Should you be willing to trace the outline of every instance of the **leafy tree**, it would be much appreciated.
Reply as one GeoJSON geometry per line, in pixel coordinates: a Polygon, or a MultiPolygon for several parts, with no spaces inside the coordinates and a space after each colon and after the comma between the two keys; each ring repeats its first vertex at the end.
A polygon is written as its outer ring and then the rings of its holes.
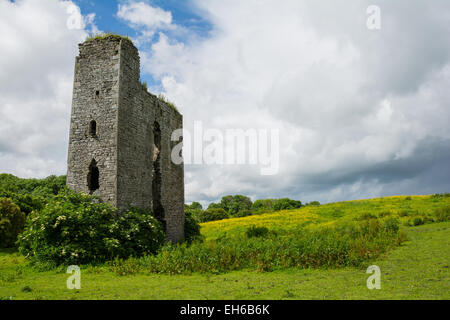
{"type": "Polygon", "coordinates": [[[252,207],[252,211],[255,212],[268,211],[272,211],[273,209],[274,204],[276,200],[274,199],[260,199],[262,200],[257,200],[253,203],[252,207]]]}
{"type": "Polygon", "coordinates": [[[222,205],[219,203],[210,203],[208,207],[208,209],[223,209],[222,205]]]}
{"type": "Polygon", "coordinates": [[[237,195],[233,196],[229,195],[222,198],[220,205],[222,209],[224,209],[228,214],[232,216],[236,216],[239,212],[242,212],[251,210],[252,204],[252,202],[249,197],[248,197],[241,195],[237,195]]]}
{"type": "Polygon", "coordinates": [[[29,194],[35,196],[41,196],[45,198],[49,198],[54,196],[58,194],[61,190],[65,189],[66,181],[66,176],[50,176],[44,179],[22,179],[9,174],[0,174],[0,189],[4,191],[9,192],[20,194],[29,194]]]}
{"type": "Polygon", "coordinates": [[[206,209],[208,210],[202,212],[199,218],[201,222],[205,222],[221,220],[229,218],[229,216],[225,210],[221,208],[213,208],[209,209],[206,209]]]}
{"type": "Polygon", "coordinates": [[[202,205],[198,202],[193,202],[189,207],[190,209],[195,210],[203,210],[203,209],[202,205]]]}
{"type": "Polygon", "coordinates": [[[292,200],[288,198],[281,198],[283,199],[279,199],[274,202],[273,208],[275,211],[286,210],[296,209],[301,207],[302,206],[301,201],[292,200]]]}

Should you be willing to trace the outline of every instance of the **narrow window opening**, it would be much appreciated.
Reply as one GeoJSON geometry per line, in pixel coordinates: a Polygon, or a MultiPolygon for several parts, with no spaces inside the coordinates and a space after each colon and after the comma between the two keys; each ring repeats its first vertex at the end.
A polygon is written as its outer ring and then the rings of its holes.
{"type": "Polygon", "coordinates": [[[97,124],[95,120],[92,120],[89,125],[89,134],[91,137],[95,137],[97,134],[97,124]]]}
{"type": "Polygon", "coordinates": [[[162,181],[161,168],[161,132],[160,127],[158,122],[155,122],[153,130],[154,142],[153,160],[152,181],[152,188],[153,208],[153,212],[155,217],[164,224],[165,220],[165,216],[164,209],[162,205],[161,196],[161,185],[162,181]]]}
{"type": "Polygon", "coordinates": [[[98,89],[95,93],[96,97],[99,97],[100,93],[100,92],[98,89]]]}
{"type": "Polygon", "coordinates": [[[90,164],[87,179],[88,187],[91,194],[92,194],[97,190],[99,189],[99,170],[97,166],[97,162],[93,159],[90,164]]]}

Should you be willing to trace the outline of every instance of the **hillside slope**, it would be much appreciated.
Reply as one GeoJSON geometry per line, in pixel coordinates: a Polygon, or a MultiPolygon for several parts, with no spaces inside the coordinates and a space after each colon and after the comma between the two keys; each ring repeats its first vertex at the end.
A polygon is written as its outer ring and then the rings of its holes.
{"type": "Polygon", "coordinates": [[[202,224],[202,234],[209,240],[213,240],[225,235],[229,236],[241,234],[250,226],[265,227],[283,233],[294,231],[302,228],[306,226],[311,227],[331,225],[338,221],[342,222],[368,219],[372,217],[384,217],[391,216],[399,219],[403,225],[409,224],[412,225],[415,218],[421,218],[426,222],[430,222],[436,209],[442,208],[450,206],[450,195],[444,195],[416,196],[398,196],[363,200],[359,200],[326,204],[318,206],[308,206],[293,210],[281,211],[268,214],[256,215],[247,217],[222,220],[202,224]]]}

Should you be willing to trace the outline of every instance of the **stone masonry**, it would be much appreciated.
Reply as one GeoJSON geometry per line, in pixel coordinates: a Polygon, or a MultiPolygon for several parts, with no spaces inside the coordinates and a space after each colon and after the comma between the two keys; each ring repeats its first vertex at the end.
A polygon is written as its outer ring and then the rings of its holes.
{"type": "Polygon", "coordinates": [[[76,59],[69,144],[67,184],[73,190],[98,196],[102,200],[122,210],[132,207],[152,209],[154,214],[165,226],[167,240],[175,242],[184,238],[184,164],[176,165],[171,160],[172,148],[179,142],[171,142],[172,131],[182,128],[183,123],[182,115],[174,108],[148,92],[140,83],[140,60],[138,51],[130,40],[117,36],[109,36],[102,39],[93,39],[79,45],[79,55],[76,59]]]}

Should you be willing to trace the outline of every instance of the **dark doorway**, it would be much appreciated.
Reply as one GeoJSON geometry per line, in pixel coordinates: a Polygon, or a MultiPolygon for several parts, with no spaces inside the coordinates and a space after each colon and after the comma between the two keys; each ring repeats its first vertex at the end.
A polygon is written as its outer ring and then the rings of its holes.
{"type": "Polygon", "coordinates": [[[90,164],[87,178],[88,186],[90,193],[92,194],[97,190],[99,189],[99,170],[97,166],[97,162],[93,159],[90,164]]]}
{"type": "Polygon", "coordinates": [[[153,129],[154,142],[152,180],[152,189],[153,209],[153,213],[156,218],[164,224],[165,220],[165,215],[161,200],[161,185],[162,181],[161,168],[161,131],[159,123],[155,121],[153,129]]]}

